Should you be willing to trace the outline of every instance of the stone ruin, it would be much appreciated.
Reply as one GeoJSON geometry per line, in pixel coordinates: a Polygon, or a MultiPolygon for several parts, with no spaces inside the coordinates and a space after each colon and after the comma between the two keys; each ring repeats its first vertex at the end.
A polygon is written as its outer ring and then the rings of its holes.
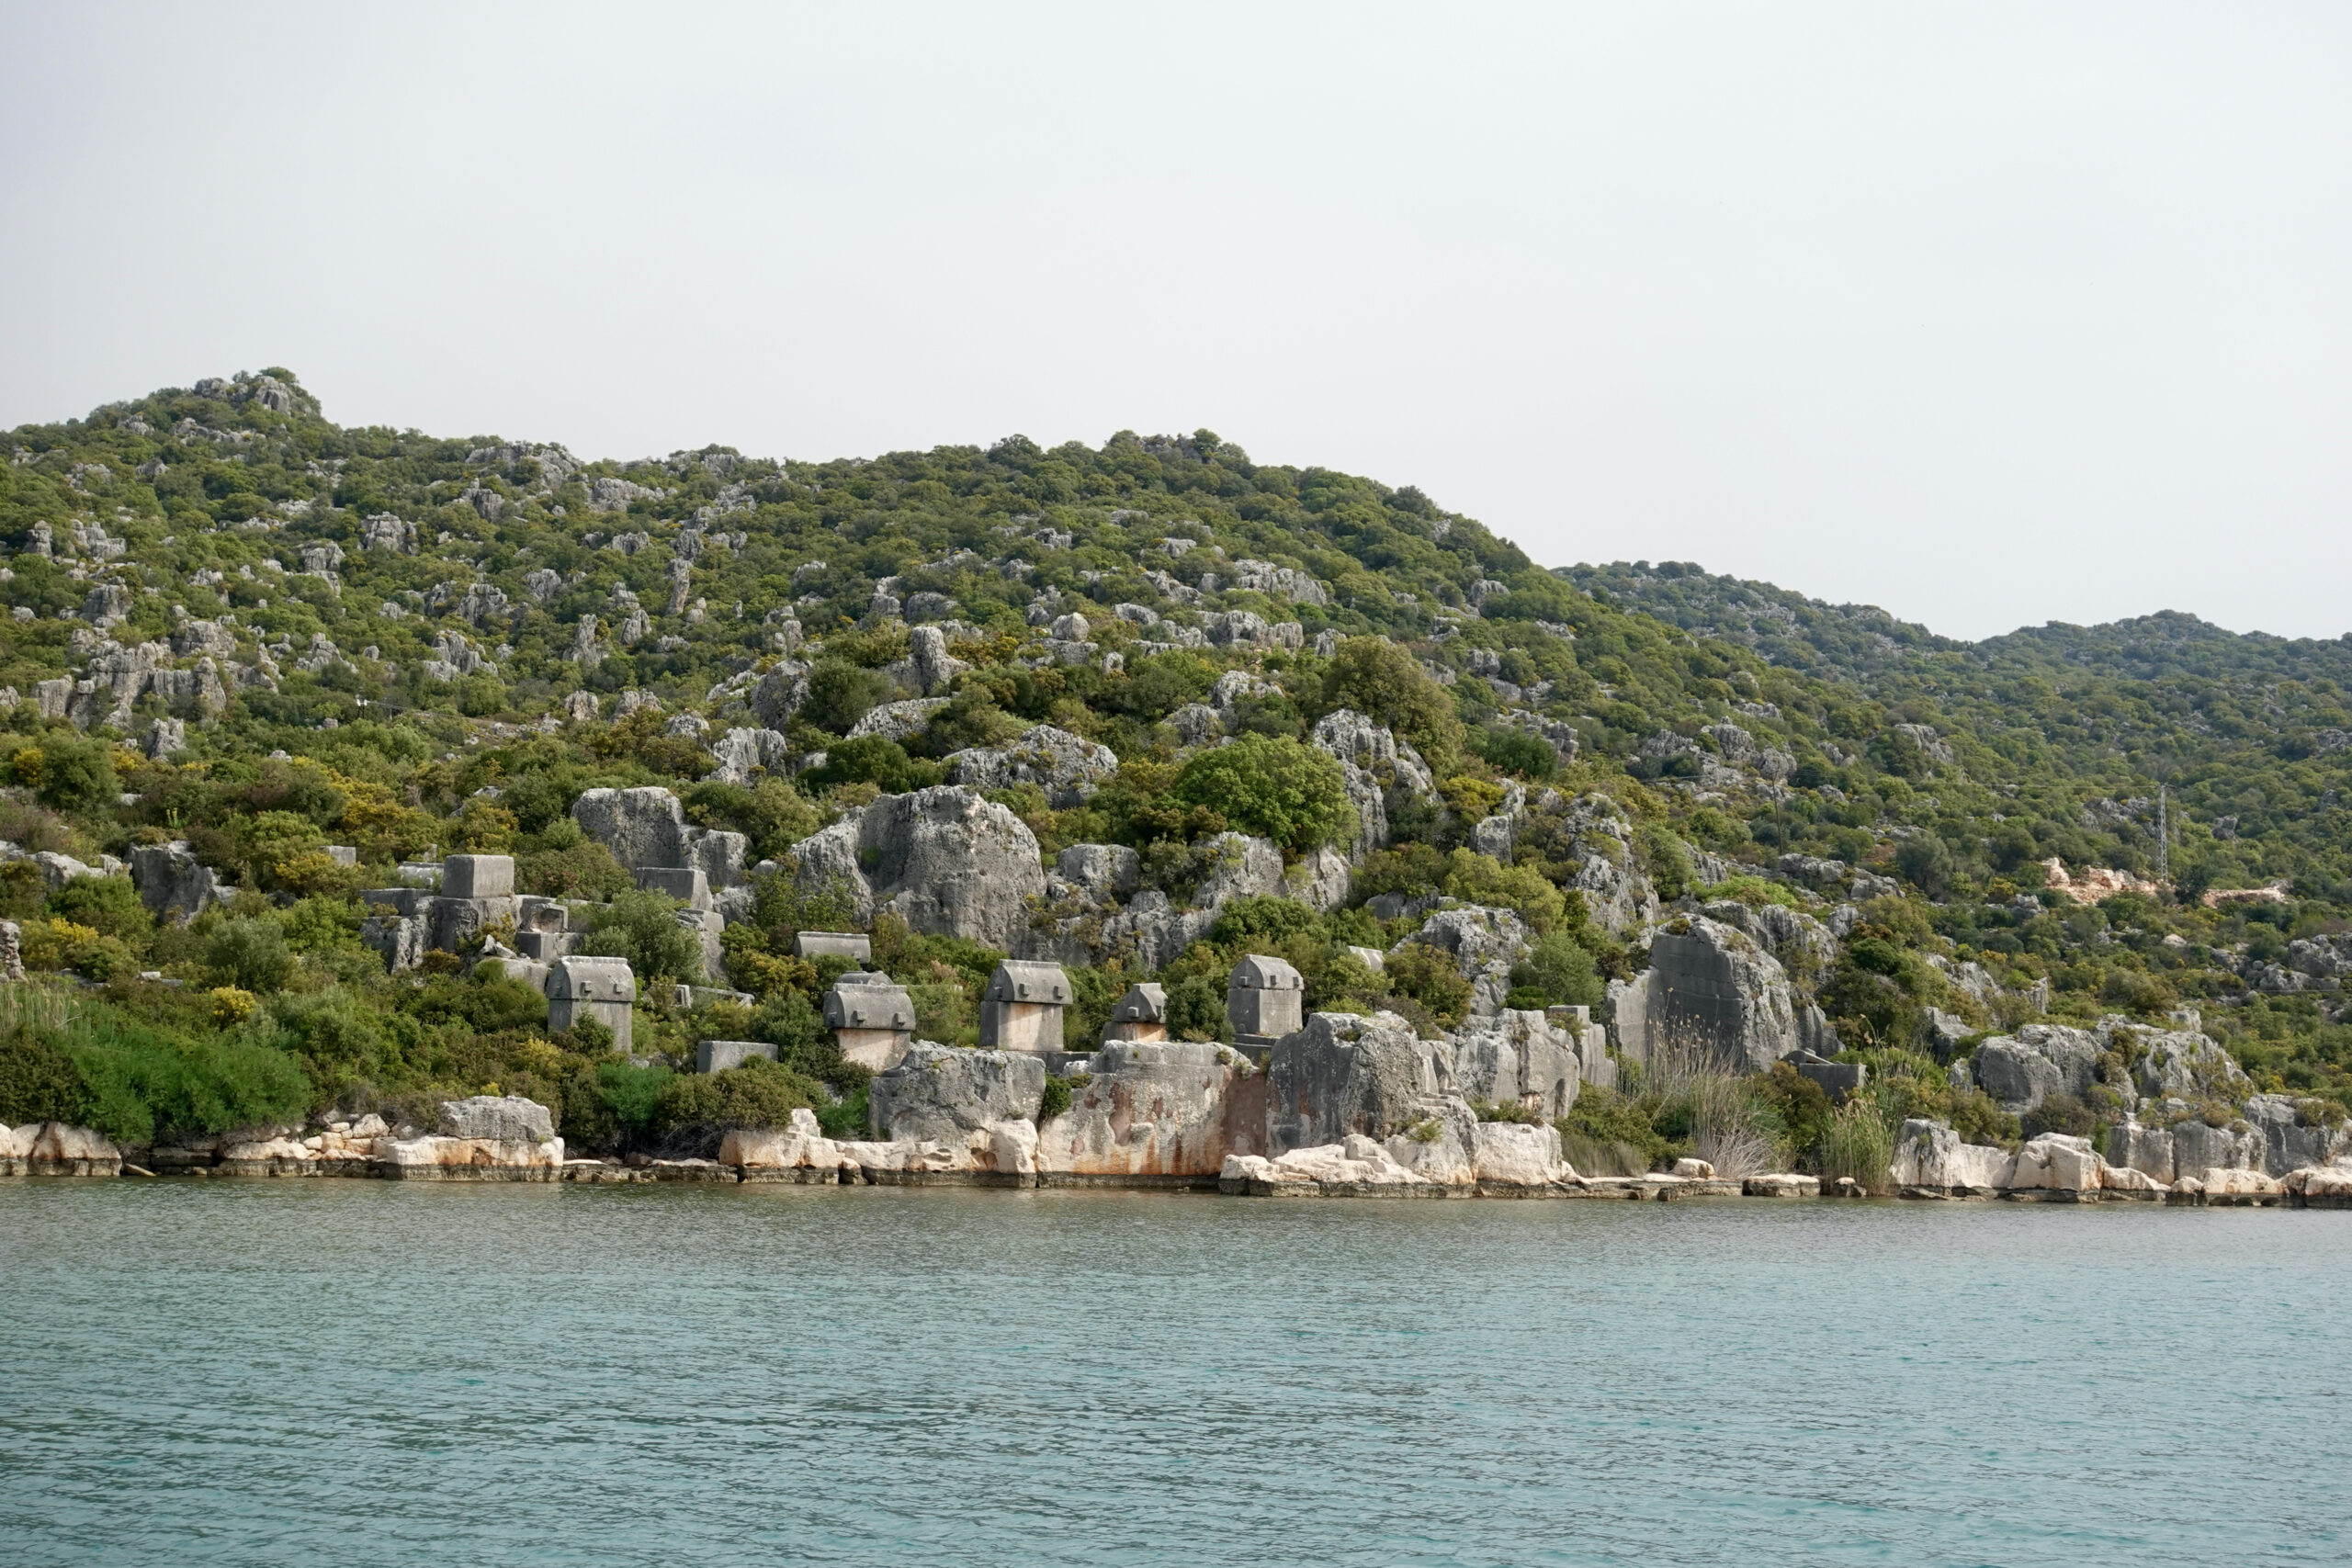
{"type": "Polygon", "coordinates": [[[778,1049],[773,1042],[706,1039],[696,1043],[695,1071],[703,1075],[741,1066],[752,1057],[761,1057],[772,1062],[777,1060],[778,1049]]]}
{"type": "Polygon", "coordinates": [[[913,1038],[916,1017],[908,991],[884,972],[850,971],[838,977],[824,998],[823,1015],[826,1025],[834,1031],[844,1060],[877,1072],[895,1066],[904,1057],[913,1038]]]}
{"type": "Polygon", "coordinates": [[[861,964],[871,962],[871,942],[868,936],[863,933],[803,931],[795,934],[793,941],[793,955],[809,961],[827,956],[843,957],[861,964]]]}
{"type": "Polygon", "coordinates": [[[439,887],[412,886],[363,891],[360,897],[367,905],[385,912],[371,916],[363,923],[362,940],[385,956],[393,973],[415,966],[426,952],[435,950],[456,954],[479,946],[488,928],[503,920],[518,923],[512,857],[502,855],[452,855],[437,867],[439,887]]]}
{"type": "Polygon", "coordinates": [[[1298,971],[1283,958],[1250,953],[1235,965],[1228,977],[1227,1015],[1237,1045],[1254,1051],[1270,1050],[1280,1039],[1304,1027],[1304,981],[1298,971]]]}
{"type": "Polygon", "coordinates": [[[549,1002],[548,1027],[558,1032],[568,1031],[582,1019],[593,1019],[612,1032],[615,1048],[625,1055],[632,1052],[632,1018],[638,983],[627,960],[615,957],[566,957],[554,964],[544,987],[549,1002]]]}
{"type": "Polygon", "coordinates": [[[1105,1045],[1114,1042],[1163,1042],[1167,1040],[1167,1003],[1164,987],[1155,983],[1140,983],[1132,987],[1115,1004],[1104,1035],[1105,1045]]]}
{"type": "Polygon", "coordinates": [[[1063,1051],[1063,1016],[1072,998],[1072,987],[1063,969],[1057,964],[1009,960],[1001,964],[991,977],[981,1002],[979,1036],[981,1049],[1042,1054],[1063,1051]]]}
{"type": "Polygon", "coordinates": [[[687,825],[677,797],[667,787],[647,786],[627,789],[601,788],[585,791],[573,804],[571,814],[585,834],[605,844],[621,865],[630,871],[640,889],[662,892],[686,905],[677,912],[678,923],[695,933],[702,959],[702,979],[717,983],[724,978],[721,936],[726,921],[724,907],[742,897],[750,840],[741,833],[687,825]]]}

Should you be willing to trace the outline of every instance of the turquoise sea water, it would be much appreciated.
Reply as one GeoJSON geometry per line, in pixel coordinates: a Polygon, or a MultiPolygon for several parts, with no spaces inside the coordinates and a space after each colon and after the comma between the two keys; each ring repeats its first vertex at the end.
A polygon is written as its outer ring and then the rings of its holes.
{"type": "Polygon", "coordinates": [[[1163,1194],[796,1189],[453,1188],[291,1181],[0,1183],[0,1561],[12,1564],[518,1563],[2256,1563],[2352,1560],[2352,1213],[1929,1204],[1259,1201],[1163,1194]]]}

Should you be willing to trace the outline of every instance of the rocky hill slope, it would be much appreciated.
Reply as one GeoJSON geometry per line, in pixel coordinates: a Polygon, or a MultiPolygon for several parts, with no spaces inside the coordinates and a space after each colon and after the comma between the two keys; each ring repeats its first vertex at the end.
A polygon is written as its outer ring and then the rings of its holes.
{"type": "Polygon", "coordinates": [[[1232,960],[1249,950],[1288,957],[1320,1010],[1391,1010],[1430,1034],[1510,1010],[1582,1004],[1612,1015],[1638,1095],[1587,1097],[1585,1133],[1624,1147],[1688,1146],[1690,1121],[1641,1070],[1698,1036],[1794,1154],[1842,1134],[1817,1088],[1773,1066],[1795,1051],[1872,1067],[1877,1116],[1956,1115],[1980,1137],[2099,1130],[2137,1115],[2240,1124],[2248,1094],[2284,1091],[2290,1122],[2352,1101],[2352,1029],[2337,1020],[2347,887],[2342,648],[2222,635],[2182,617],[1959,644],[1888,618],[1675,567],[1541,570],[1514,546],[1417,491],[1326,470],[1259,465],[1209,431],[1043,449],[1027,441],[812,463],[707,448],[636,463],[588,462],[552,444],[336,426],[285,369],[178,388],[11,434],[0,480],[0,763],[3,897],[29,964],[107,982],[62,1021],[18,1021],[0,1058],[0,1122],[79,1109],[136,1132],[498,1086],[559,1107],[574,1144],[650,1139],[754,1113],[714,1094],[852,1106],[860,1082],[816,1017],[824,973],[791,953],[797,929],[870,926],[877,962],[908,985],[932,1039],[971,1038],[979,987],[1006,952],[1069,965],[1087,1032],[1134,978],[1159,977],[1180,1033],[1215,1034],[1232,960]],[[591,949],[629,957],[649,998],[635,1063],[608,1057],[594,1032],[549,1040],[529,1000],[441,953],[397,979],[364,941],[359,889],[385,886],[401,860],[455,851],[514,854],[521,893],[582,900],[591,949]],[[633,874],[632,839],[580,804],[588,791],[655,788],[675,795],[679,834],[741,834],[741,889],[703,944],[633,874]],[[216,880],[225,897],[183,924],[104,863],[177,842],[175,875],[216,880]],[[778,1041],[777,1072],[672,1073],[710,1034],[778,1041]],[[752,997],[673,1004],[658,982],[699,977],[752,997]],[[1693,997],[1729,984],[1738,1016],[1691,1025],[1693,997]],[[2192,1009],[2226,1054],[2172,1042],[2192,1009]]]}

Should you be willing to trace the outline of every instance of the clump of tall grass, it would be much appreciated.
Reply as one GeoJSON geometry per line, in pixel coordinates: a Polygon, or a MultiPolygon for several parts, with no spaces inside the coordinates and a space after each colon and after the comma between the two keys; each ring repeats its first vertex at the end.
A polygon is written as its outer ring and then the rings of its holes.
{"type": "Polygon", "coordinates": [[[1890,1190],[1894,1130],[1873,1096],[1858,1095],[1826,1119],[1818,1152],[1818,1173],[1826,1187],[1849,1176],[1867,1191],[1883,1195],[1890,1190]]]}

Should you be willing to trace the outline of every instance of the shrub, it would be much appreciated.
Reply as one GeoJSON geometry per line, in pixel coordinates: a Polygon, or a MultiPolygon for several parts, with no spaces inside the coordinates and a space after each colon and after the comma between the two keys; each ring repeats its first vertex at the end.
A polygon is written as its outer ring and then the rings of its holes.
{"type": "Polygon", "coordinates": [[[1442,763],[1458,752],[1465,733],[1446,689],[1434,681],[1410,651],[1379,637],[1353,637],[1340,646],[1324,673],[1319,713],[1351,707],[1409,740],[1432,763],[1442,763]]]}
{"type": "Polygon", "coordinates": [[[71,922],[134,943],[141,942],[153,931],[153,923],[130,876],[119,875],[100,877],[75,877],[48,896],[48,908],[52,914],[71,922]]]}
{"type": "MultiPolygon", "coordinates": [[[[61,811],[85,811],[113,806],[121,789],[107,742],[63,734],[49,735],[37,753],[36,795],[41,804],[61,811]]],[[[20,760],[29,753],[19,752],[20,760]]]]}
{"type": "Polygon", "coordinates": [[[1467,1012],[1475,991],[1471,983],[1460,974],[1452,956],[1429,943],[1408,942],[1386,957],[1384,974],[1390,986],[1400,995],[1419,1003],[1445,1029],[1454,1028],[1467,1012]]]}
{"type": "Polygon", "coordinates": [[[1269,838],[1290,852],[1353,838],[1357,816],[1347,795],[1344,776],[1338,762],[1327,754],[1288,738],[1250,734],[1226,746],[1194,755],[1177,773],[1172,793],[1179,804],[1213,811],[1243,832],[1269,838]]]}
{"type": "Polygon", "coordinates": [[[1472,750],[1491,766],[1501,772],[1516,773],[1532,781],[1549,780],[1558,773],[1558,754],[1547,740],[1523,730],[1497,728],[1488,727],[1471,732],[1472,750]]]}
{"type": "Polygon", "coordinates": [[[1514,991],[1523,987],[1541,998],[1532,1006],[1600,1006],[1606,991],[1590,953],[1566,930],[1555,930],[1540,939],[1526,959],[1513,968],[1510,977],[1514,991]]]}
{"type": "Polygon", "coordinates": [[[257,994],[274,993],[283,987],[296,963],[277,921],[266,918],[239,918],[223,920],[213,931],[203,951],[204,963],[223,983],[257,994]]]}
{"type": "Polygon", "coordinates": [[[659,1136],[700,1127],[719,1130],[785,1127],[794,1108],[812,1108],[824,1098],[814,1082],[789,1068],[754,1057],[744,1066],[713,1074],[674,1074],[658,1089],[648,1129],[659,1136]]]}
{"type": "Polygon", "coordinates": [[[699,935],[681,925],[676,918],[677,901],[651,892],[633,891],[619,894],[590,916],[588,933],[578,949],[585,955],[617,956],[628,960],[642,993],[656,983],[687,980],[700,976],[702,960],[699,935]]]}
{"type": "Polygon", "coordinates": [[[899,743],[876,735],[838,742],[826,749],[827,762],[805,775],[812,786],[824,787],[844,784],[871,783],[884,793],[899,794],[937,784],[944,774],[939,765],[912,759],[899,743]]]}
{"type": "Polygon", "coordinates": [[[833,659],[819,662],[809,676],[808,695],[800,710],[802,717],[833,734],[845,734],[872,708],[888,698],[892,689],[888,678],[876,670],[865,669],[833,659]]]}
{"type": "Polygon", "coordinates": [[[1443,890],[1447,896],[1467,902],[1512,909],[1537,932],[1548,932],[1560,921],[1566,907],[1561,890],[1532,867],[1503,864],[1491,858],[1459,847],[1450,855],[1443,890]]]}

